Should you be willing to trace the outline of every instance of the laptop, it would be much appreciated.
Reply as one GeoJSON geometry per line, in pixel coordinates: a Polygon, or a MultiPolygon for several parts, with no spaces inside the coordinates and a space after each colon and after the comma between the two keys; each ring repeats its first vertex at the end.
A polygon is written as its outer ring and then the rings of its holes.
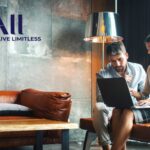
{"type": "Polygon", "coordinates": [[[130,95],[129,89],[127,85],[126,80],[124,78],[120,77],[121,78],[98,78],[97,80],[98,86],[100,90],[103,100],[106,105],[110,107],[115,107],[120,109],[121,108],[136,108],[140,109],[146,108],[150,108],[150,105],[141,105],[143,106],[134,105],[133,100],[133,96],[130,95]]]}

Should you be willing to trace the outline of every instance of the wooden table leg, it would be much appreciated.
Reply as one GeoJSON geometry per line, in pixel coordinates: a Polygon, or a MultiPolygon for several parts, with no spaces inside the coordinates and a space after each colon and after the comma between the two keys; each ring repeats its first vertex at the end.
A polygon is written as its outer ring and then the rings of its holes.
{"type": "Polygon", "coordinates": [[[61,149],[64,150],[69,150],[69,130],[67,129],[63,130],[62,129],[61,139],[62,143],[61,147],[62,145],[61,149]]]}
{"type": "Polygon", "coordinates": [[[36,131],[36,139],[34,147],[34,150],[43,150],[43,131],[36,131]]]}

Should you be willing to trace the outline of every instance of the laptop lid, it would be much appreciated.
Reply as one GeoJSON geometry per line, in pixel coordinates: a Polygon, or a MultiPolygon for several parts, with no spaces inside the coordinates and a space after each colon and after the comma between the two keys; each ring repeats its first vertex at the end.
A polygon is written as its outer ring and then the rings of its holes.
{"type": "Polygon", "coordinates": [[[122,108],[131,108],[133,105],[132,99],[130,93],[125,79],[121,77],[119,78],[98,78],[97,81],[98,85],[102,95],[103,100],[106,105],[111,107],[122,108]]]}

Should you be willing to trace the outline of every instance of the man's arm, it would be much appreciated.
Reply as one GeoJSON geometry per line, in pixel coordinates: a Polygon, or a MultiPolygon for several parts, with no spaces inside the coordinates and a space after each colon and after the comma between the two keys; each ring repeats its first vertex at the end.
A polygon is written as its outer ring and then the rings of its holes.
{"type": "Polygon", "coordinates": [[[140,67],[139,74],[140,72],[139,77],[140,82],[138,84],[138,91],[133,90],[135,89],[130,89],[130,92],[132,96],[133,96],[138,100],[145,99],[149,97],[150,89],[150,87],[148,79],[148,71],[147,74],[147,78],[146,75],[144,68],[140,65],[140,67]]]}

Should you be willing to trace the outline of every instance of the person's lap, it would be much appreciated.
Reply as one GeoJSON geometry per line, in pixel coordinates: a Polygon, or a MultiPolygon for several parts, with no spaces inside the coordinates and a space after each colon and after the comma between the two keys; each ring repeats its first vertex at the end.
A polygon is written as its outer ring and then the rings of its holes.
{"type": "Polygon", "coordinates": [[[150,121],[150,109],[132,109],[134,115],[135,121],[135,123],[149,123],[150,121]]]}

